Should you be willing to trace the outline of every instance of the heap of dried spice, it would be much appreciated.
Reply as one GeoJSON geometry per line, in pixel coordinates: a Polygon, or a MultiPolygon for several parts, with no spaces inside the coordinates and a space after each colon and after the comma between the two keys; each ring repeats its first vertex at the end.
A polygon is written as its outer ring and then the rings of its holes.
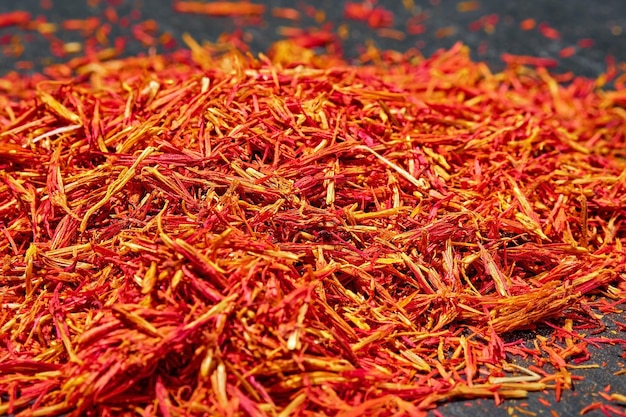
{"type": "Polygon", "coordinates": [[[613,91],[599,89],[603,81],[552,75],[547,71],[514,65],[495,75],[484,64],[472,62],[461,44],[426,59],[414,51],[402,54],[369,50],[358,66],[282,41],[259,59],[222,46],[200,46],[189,39],[190,51],[82,65],[71,78],[65,68],[49,68],[46,76],[0,78],[0,330],[0,413],[36,416],[59,414],[113,416],[251,415],[258,416],[319,415],[423,415],[439,403],[456,398],[520,398],[532,391],[572,388],[571,365],[588,359],[588,344],[603,341],[589,332],[600,325],[595,312],[625,298],[626,188],[626,93],[619,79],[613,91]],[[534,330],[541,325],[554,331],[528,340],[515,336],[518,330],[534,330]]]}

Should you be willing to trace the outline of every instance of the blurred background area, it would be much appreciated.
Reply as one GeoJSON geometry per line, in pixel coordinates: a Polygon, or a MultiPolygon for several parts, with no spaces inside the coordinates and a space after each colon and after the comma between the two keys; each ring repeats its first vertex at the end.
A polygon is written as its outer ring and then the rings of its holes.
{"type": "Polygon", "coordinates": [[[415,48],[427,57],[439,48],[447,48],[460,41],[469,46],[475,59],[488,62],[495,71],[503,66],[502,54],[524,55],[549,59],[548,63],[559,72],[571,71],[578,75],[593,77],[607,70],[607,56],[618,66],[626,60],[626,3],[622,0],[529,0],[523,1],[483,0],[370,0],[349,1],[251,0],[247,2],[158,0],[21,0],[0,2],[0,73],[40,71],[50,64],[68,62],[78,57],[90,55],[105,59],[156,52],[161,54],[184,46],[183,34],[188,33],[194,40],[214,42],[226,34],[255,53],[266,51],[271,43],[283,38],[293,38],[305,44],[340,52],[348,58],[355,58],[369,47],[402,51],[415,48]]]}

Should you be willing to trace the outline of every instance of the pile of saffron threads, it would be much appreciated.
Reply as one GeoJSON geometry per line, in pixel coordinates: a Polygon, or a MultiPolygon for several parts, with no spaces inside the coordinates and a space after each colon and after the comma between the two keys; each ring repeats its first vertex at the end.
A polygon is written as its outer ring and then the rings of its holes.
{"type": "Polygon", "coordinates": [[[68,79],[65,68],[48,68],[46,77],[10,75],[0,80],[0,368],[0,413],[21,416],[175,416],[226,415],[275,416],[302,415],[352,416],[423,415],[441,403],[455,398],[523,398],[530,392],[573,388],[571,366],[589,359],[588,344],[600,341],[590,331],[601,326],[595,311],[609,308],[625,298],[626,188],[626,89],[600,90],[597,81],[513,65],[495,75],[484,64],[472,62],[462,44],[426,59],[418,54],[369,51],[358,66],[281,41],[259,58],[223,47],[199,46],[172,54],[84,64],[68,79]],[[528,340],[516,337],[516,330],[535,330],[541,325],[554,331],[528,340]]]}

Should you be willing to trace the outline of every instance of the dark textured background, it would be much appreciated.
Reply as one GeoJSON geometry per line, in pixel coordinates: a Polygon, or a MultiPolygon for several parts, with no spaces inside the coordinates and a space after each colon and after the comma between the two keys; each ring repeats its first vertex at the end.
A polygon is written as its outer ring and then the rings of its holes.
{"type": "MultiPolygon", "coordinates": [[[[380,37],[364,23],[349,21],[350,37],[343,42],[345,55],[355,57],[366,42],[373,40],[378,47],[399,50],[417,47],[427,56],[439,48],[447,48],[459,40],[469,45],[475,59],[487,61],[494,70],[502,67],[500,54],[507,53],[557,58],[559,62],[556,72],[571,71],[578,75],[596,77],[606,69],[606,56],[613,55],[618,63],[626,61],[626,1],[622,0],[507,0],[481,0],[479,10],[463,13],[457,10],[457,0],[423,1],[416,0],[414,6],[428,15],[423,35],[408,35],[401,41],[380,37]],[[522,31],[519,22],[532,17],[538,23],[545,22],[562,34],[560,39],[546,39],[538,30],[522,31]],[[470,23],[494,12],[500,17],[493,33],[469,30],[470,23]],[[559,59],[559,50],[574,45],[582,38],[593,38],[594,47],[579,49],[572,57],[559,59]],[[444,27],[454,28],[455,34],[439,39],[435,31],[444,27]]],[[[172,0],[91,0],[92,7],[87,0],[50,0],[51,9],[42,8],[40,0],[0,0],[0,13],[15,10],[29,10],[34,17],[43,16],[48,22],[59,23],[66,19],[101,15],[104,9],[113,5],[120,17],[128,16],[133,9],[139,9],[142,15],[130,25],[150,18],[159,23],[159,33],[168,32],[180,41],[181,33],[188,32],[198,40],[215,40],[221,33],[240,28],[245,31],[253,51],[264,51],[274,40],[281,39],[276,30],[280,26],[320,26],[312,18],[304,16],[299,23],[273,18],[270,11],[274,6],[293,7],[303,11],[307,3],[325,11],[327,20],[336,26],[343,21],[343,1],[328,0],[312,2],[277,0],[264,1],[269,10],[260,23],[252,24],[244,19],[220,18],[178,14],[172,11],[172,0]]],[[[626,394],[626,377],[612,374],[624,367],[621,346],[604,346],[594,350],[591,362],[600,365],[599,369],[573,371],[575,375],[582,375],[586,379],[575,383],[574,391],[565,392],[561,403],[556,403],[554,392],[534,394],[526,400],[508,401],[497,407],[492,400],[460,401],[444,405],[437,410],[445,416],[524,416],[527,411],[539,416],[551,416],[554,410],[561,416],[577,416],[582,408],[599,399],[598,393],[611,383],[611,391],[626,394]],[[538,402],[539,397],[549,401],[553,407],[547,407],[538,402]]],[[[16,69],[22,72],[37,71],[54,62],[62,62],[75,56],[53,57],[50,51],[50,40],[37,32],[17,27],[0,28],[0,75],[16,69]],[[20,56],[13,56],[11,44],[24,44],[24,49],[20,56]],[[34,69],[24,69],[27,65],[19,61],[33,61],[34,69]]],[[[377,4],[395,12],[395,29],[404,30],[406,20],[410,15],[399,0],[379,0],[377,4]]],[[[136,41],[129,41],[125,55],[147,53],[148,49],[136,41]]],[[[130,29],[112,25],[110,39],[120,36],[132,37],[130,29]]],[[[54,36],[64,41],[82,41],[81,34],[56,32],[54,36]]],[[[604,335],[616,337],[610,327],[604,335]]],[[[587,416],[604,415],[597,411],[591,411],[587,416]]],[[[625,323],[626,318],[614,317],[625,323]]],[[[162,46],[157,52],[166,51],[162,46]]]]}
{"type": "MultiPolygon", "coordinates": [[[[424,23],[426,30],[422,35],[409,35],[402,41],[380,38],[365,23],[349,21],[350,37],[344,43],[345,54],[353,57],[367,40],[373,39],[379,47],[400,50],[420,46],[424,54],[428,55],[438,48],[447,47],[460,40],[472,48],[475,58],[489,62],[496,69],[501,67],[500,56],[501,52],[558,58],[558,53],[562,48],[573,45],[582,38],[593,38],[595,43],[593,47],[581,49],[572,57],[560,60],[559,70],[572,71],[580,75],[595,77],[605,69],[605,57],[611,53],[618,61],[626,61],[626,1],[622,0],[479,0],[480,8],[475,11],[462,13],[457,10],[457,0],[415,1],[415,8],[427,12],[428,18],[424,23]],[[538,24],[544,21],[561,33],[561,39],[553,40],[544,38],[536,28],[530,31],[521,30],[518,23],[527,18],[535,18],[538,24]],[[493,34],[468,29],[469,23],[493,12],[500,17],[493,34]],[[436,29],[451,27],[456,31],[453,35],[443,38],[435,37],[436,29]],[[482,41],[487,50],[482,54],[476,53],[482,41]]],[[[171,32],[178,40],[183,32],[188,32],[197,39],[215,40],[221,33],[241,27],[250,35],[249,43],[254,51],[264,51],[271,42],[280,38],[276,31],[279,26],[290,26],[294,23],[287,20],[273,18],[269,11],[274,6],[293,7],[302,11],[307,4],[326,11],[326,20],[336,24],[343,21],[343,1],[327,0],[307,2],[299,0],[255,0],[269,5],[262,24],[248,26],[243,19],[217,18],[195,15],[184,15],[173,12],[171,0],[48,0],[53,7],[47,10],[41,7],[41,0],[0,0],[0,13],[12,10],[29,10],[34,17],[44,16],[48,22],[59,23],[65,19],[101,16],[103,10],[113,4],[120,17],[128,15],[133,8],[141,11],[141,20],[152,19],[159,23],[159,32],[171,32]]],[[[37,69],[50,62],[62,62],[63,58],[51,59],[48,40],[34,31],[26,32],[14,27],[0,28],[0,41],[9,42],[8,35],[24,42],[24,53],[18,58],[4,56],[0,60],[0,74],[15,69],[15,61],[34,61],[37,69]]],[[[411,15],[404,9],[401,0],[380,0],[376,3],[395,12],[395,27],[404,31],[406,19],[411,15]]],[[[146,49],[138,42],[130,42],[126,54],[146,53],[146,49]]],[[[130,29],[122,29],[112,24],[111,40],[118,36],[130,36],[130,29]]],[[[55,36],[66,41],[82,39],[80,34],[56,32],[55,36]]],[[[300,23],[301,27],[319,26],[313,19],[305,17],[300,23]]]]}

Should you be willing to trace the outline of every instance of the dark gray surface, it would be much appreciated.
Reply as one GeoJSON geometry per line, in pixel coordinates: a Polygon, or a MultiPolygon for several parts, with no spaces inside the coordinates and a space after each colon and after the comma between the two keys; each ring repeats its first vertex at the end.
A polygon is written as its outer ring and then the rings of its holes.
{"type": "MultiPolygon", "coordinates": [[[[605,57],[609,54],[615,56],[618,61],[626,61],[626,3],[622,0],[530,0],[526,1],[482,0],[478,10],[462,13],[457,10],[457,0],[422,1],[416,0],[415,7],[429,16],[424,22],[427,31],[419,35],[409,35],[401,41],[378,37],[365,23],[349,21],[351,37],[344,42],[345,54],[355,56],[366,41],[373,38],[379,47],[400,50],[418,46],[426,56],[439,48],[446,48],[460,40],[471,46],[475,58],[487,61],[495,68],[501,67],[500,54],[504,52],[519,54],[558,58],[558,53],[562,48],[573,45],[582,38],[594,38],[594,47],[579,50],[574,56],[560,60],[559,70],[572,71],[579,75],[596,76],[605,69],[605,57]],[[546,22],[562,34],[559,40],[545,39],[537,29],[526,31],[520,30],[519,23],[526,18],[535,18],[537,23],[546,22]],[[468,24],[488,14],[496,14],[500,17],[493,34],[468,29],[468,24]],[[456,32],[451,36],[438,39],[435,35],[436,30],[443,27],[452,27],[456,32]],[[482,42],[486,48],[482,56],[476,53],[482,42]]],[[[197,39],[215,40],[222,32],[241,27],[251,36],[249,43],[254,51],[264,51],[271,42],[279,38],[276,27],[295,25],[291,21],[273,18],[269,11],[275,6],[302,8],[306,4],[312,4],[326,12],[327,22],[343,22],[343,1],[326,0],[311,2],[284,0],[267,0],[268,10],[261,24],[249,25],[242,19],[210,18],[205,16],[176,14],[172,9],[172,0],[100,0],[97,7],[87,7],[87,0],[52,0],[53,7],[49,10],[41,9],[40,0],[0,1],[0,13],[15,10],[30,10],[34,17],[44,15],[48,22],[58,23],[66,19],[100,16],[109,3],[120,3],[116,8],[120,16],[128,15],[131,9],[140,9],[141,20],[153,19],[159,23],[160,32],[171,32],[178,40],[183,32],[188,32],[197,39]]],[[[60,62],[64,59],[50,59],[49,42],[41,35],[31,31],[22,56],[16,59],[4,57],[0,61],[0,74],[15,69],[15,60],[34,61],[38,68],[51,61],[60,62]]],[[[395,12],[395,29],[404,30],[409,13],[404,9],[400,0],[381,0],[376,3],[395,12]]],[[[135,41],[128,44],[127,54],[147,53],[147,49],[135,41]]],[[[120,35],[132,38],[129,30],[112,25],[111,40],[120,35]]],[[[80,34],[59,32],[54,35],[64,41],[81,40],[80,34]]],[[[26,33],[18,28],[0,28],[0,36],[8,34],[24,37],[26,33]]],[[[303,13],[304,18],[299,24],[304,27],[319,26],[303,13]]]]}
{"type": "MultiPolygon", "coordinates": [[[[606,69],[605,57],[612,54],[618,62],[626,61],[626,0],[530,0],[526,1],[482,0],[480,9],[462,14],[456,10],[457,1],[443,0],[439,3],[432,1],[415,1],[416,5],[430,16],[424,23],[426,30],[422,35],[409,35],[402,41],[380,38],[362,22],[349,22],[351,37],[344,42],[345,54],[350,57],[357,55],[367,40],[373,39],[379,47],[400,50],[420,46],[423,53],[428,55],[438,48],[445,48],[461,40],[470,46],[476,59],[487,61],[494,69],[501,68],[500,56],[502,52],[557,58],[560,64],[555,70],[560,72],[571,71],[578,75],[595,77],[606,69]],[[534,18],[538,23],[545,22],[560,32],[562,37],[557,40],[546,39],[538,30],[524,31],[518,26],[525,18],[534,18]],[[499,21],[493,34],[468,29],[469,23],[491,13],[499,14],[499,21]],[[592,38],[595,43],[593,47],[580,50],[571,58],[559,59],[558,52],[564,47],[575,45],[582,38],[592,38]],[[451,36],[439,39],[435,35],[436,29],[451,26],[457,31],[451,36]],[[486,48],[483,54],[476,53],[480,45],[486,48]]],[[[595,350],[591,362],[601,365],[600,369],[574,371],[576,375],[582,375],[586,379],[575,383],[574,391],[564,392],[561,403],[556,403],[553,392],[534,394],[527,400],[506,402],[497,407],[492,400],[462,401],[447,404],[437,409],[442,415],[459,417],[481,415],[500,416],[525,415],[513,407],[519,406],[540,416],[551,415],[551,408],[561,416],[577,416],[582,408],[599,399],[598,394],[607,384],[611,384],[611,391],[626,394],[626,377],[612,374],[622,368],[622,347],[605,345],[595,350]],[[538,402],[538,398],[544,398],[553,405],[550,409],[538,402]]],[[[177,14],[172,11],[171,0],[123,0],[116,8],[120,16],[128,15],[134,7],[141,11],[141,20],[152,19],[158,22],[160,32],[171,32],[179,41],[182,33],[188,32],[198,40],[215,40],[221,33],[240,27],[251,36],[249,43],[254,51],[264,51],[271,42],[280,38],[276,31],[278,26],[294,26],[292,21],[273,19],[269,11],[274,5],[301,8],[306,2],[283,0],[266,1],[268,11],[261,24],[249,26],[241,19],[219,18],[177,14]]],[[[48,21],[58,23],[66,19],[100,15],[108,3],[104,0],[96,7],[87,7],[87,0],[52,0],[53,8],[49,10],[41,9],[40,0],[5,1],[0,2],[0,13],[12,10],[29,10],[34,16],[43,15],[48,21]]],[[[0,58],[0,75],[16,69],[16,61],[34,61],[36,71],[49,63],[71,58],[52,58],[50,51],[50,42],[42,35],[15,27],[0,29],[0,38],[4,35],[18,36],[23,40],[25,49],[23,55],[15,59],[4,57],[0,58]]],[[[325,1],[309,2],[326,11],[327,21],[343,22],[343,1],[325,1]]],[[[127,36],[130,41],[126,50],[126,55],[148,53],[148,49],[133,40],[129,30],[113,26],[111,40],[118,36],[127,36]]],[[[403,31],[408,13],[403,9],[401,0],[380,0],[377,4],[396,11],[396,28],[403,31]]],[[[54,35],[65,41],[82,40],[81,34],[60,32],[54,35]]],[[[299,24],[305,27],[317,25],[312,19],[306,18],[299,24]]],[[[592,411],[587,416],[604,415],[598,411],[592,411]]],[[[626,318],[613,317],[623,323],[626,318]]]]}

